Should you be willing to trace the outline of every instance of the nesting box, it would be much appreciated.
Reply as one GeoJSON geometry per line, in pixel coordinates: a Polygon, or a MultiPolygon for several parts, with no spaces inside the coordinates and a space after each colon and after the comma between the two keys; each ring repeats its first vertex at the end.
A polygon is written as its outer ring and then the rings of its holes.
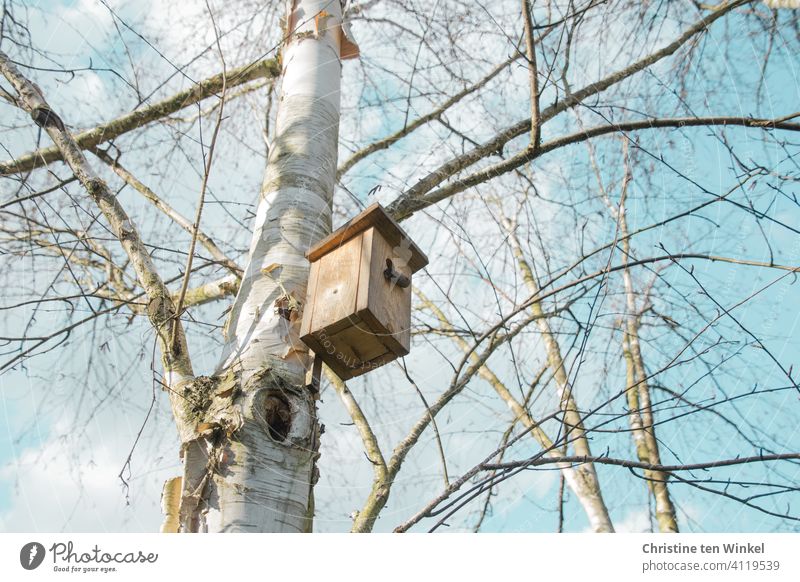
{"type": "Polygon", "coordinates": [[[427,257],[379,204],[374,204],[311,248],[306,255],[311,264],[310,275],[301,328],[301,338],[343,381],[362,374],[409,353],[410,345],[411,277],[428,263],[427,257]]]}

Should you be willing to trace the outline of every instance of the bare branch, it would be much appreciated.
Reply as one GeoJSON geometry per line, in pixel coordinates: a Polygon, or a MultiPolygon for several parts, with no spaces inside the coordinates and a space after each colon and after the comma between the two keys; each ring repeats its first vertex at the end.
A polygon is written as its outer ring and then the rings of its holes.
{"type": "MultiPolygon", "coordinates": [[[[491,154],[500,151],[507,142],[521,135],[530,128],[530,119],[526,119],[510,127],[478,147],[445,163],[422,179],[396,199],[388,208],[396,220],[400,220],[443,198],[438,196],[434,202],[429,202],[425,194],[445,180],[491,154]]],[[[711,14],[698,21],[690,27],[674,41],[661,49],[604,78],[573,93],[542,111],[540,123],[545,123],[560,113],[573,107],[587,98],[597,94],[647,68],[666,57],[671,55],[714,22],[734,9],[753,2],[755,0],[735,0],[721,5],[711,14]]]]}
{"type": "MultiPolygon", "coordinates": [[[[92,153],[109,166],[118,176],[177,224],[190,234],[194,231],[193,223],[173,208],[147,186],[140,181],[116,160],[111,158],[107,152],[93,148],[89,148],[92,153]]],[[[198,228],[197,233],[197,239],[209,252],[212,258],[228,269],[237,278],[241,277],[242,269],[222,251],[210,237],[198,228]]]]}
{"type": "MultiPolygon", "coordinates": [[[[225,75],[220,73],[196,84],[192,87],[146,107],[139,109],[93,128],[82,132],[73,137],[80,149],[89,149],[158,120],[218,93],[222,89],[225,75]]],[[[63,154],[58,147],[53,146],[26,154],[17,159],[0,163],[0,175],[21,174],[50,163],[64,159],[63,154]]],[[[276,77],[281,73],[277,59],[265,59],[230,71],[227,75],[228,87],[235,87],[256,79],[276,77]]]]}
{"type": "Polygon", "coordinates": [[[106,218],[130,260],[149,301],[147,310],[149,318],[159,338],[162,352],[162,358],[169,385],[190,379],[193,374],[182,326],[178,323],[175,344],[169,344],[166,326],[176,315],[169,291],[159,275],[135,227],[115,196],[109,189],[105,182],[97,176],[89,165],[80,148],[68,131],[58,115],[51,109],[38,88],[30,81],[24,77],[4,53],[0,51],[0,70],[18,92],[20,106],[29,113],[35,122],[46,131],[78,179],[106,218]]]}
{"type": "Polygon", "coordinates": [[[538,71],[533,33],[533,25],[531,11],[530,0],[522,0],[522,12],[524,25],[526,46],[526,54],[529,68],[530,84],[531,114],[531,133],[530,146],[533,151],[537,150],[540,143],[541,127],[540,123],[539,104],[540,94],[538,80],[538,71]]]}
{"type": "MultiPolygon", "coordinates": [[[[508,159],[483,169],[431,192],[416,200],[414,204],[415,210],[420,210],[463,191],[514,170],[527,163],[543,155],[564,147],[584,141],[594,137],[613,133],[671,127],[710,126],[737,126],[770,130],[800,131],[800,123],[791,123],[786,120],[796,118],[800,112],[774,119],[757,119],[745,117],[710,117],[688,118],[670,118],[623,122],[590,128],[545,142],[536,150],[528,148],[508,159]]],[[[402,214],[404,209],[393,204],[395,220],[401,220],[409,216],[402,214]]]]}

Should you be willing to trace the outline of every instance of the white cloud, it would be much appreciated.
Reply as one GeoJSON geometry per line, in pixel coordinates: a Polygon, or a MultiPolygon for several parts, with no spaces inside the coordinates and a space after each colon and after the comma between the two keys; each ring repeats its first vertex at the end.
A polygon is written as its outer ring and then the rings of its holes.
{"type": "Polygon", "coordinates": [[[116,474],[124,459],[121,450],[104,443],[90,451],[77,451],[64,439],[52,439],[41,449],[28,449],[15,461],[0,469],[0,480],[13,484],[12,507],[0,515],[0,530],[16,532],[31,531],[157,531],[160,521],[159,499],[160,490],[151,475],[136,480],[131,487],[131,504],[127,506],[122,485],[116,474]]]}
{"type": "Polygon", "coordinates": [[[649,513],[648,509],[632,510],[620,521],[615,521],[615,528],[618,533],[646,533],[651,531],[651,525],[649,513]]]}
{"type": "Polygon", "coordinates": [[[118,476],[142,426],[150,395],[144,390],[125,396],[113,406],[100,411],[92,397],[92,390],[99,386],[89,386],[83,395],[76,394],[69,400],[55,402],[52,410],[41,407],[40,403],[14,400],[10,395],[13,382],[2,382],[4,410],[15,421],[9,427],[8,442],[0,441],[3,455],[8,461],[0,467],[0,531],[99,531],[106,532],[129,531],[157,532],[160,524],[160,495],[163,482],[181,472],[177,451],[177,440],[171,418],[160,409],[166,407],[165,398],[157,402],[132,457],[131,470],[124,473],[129,483],[127,492],[118,476]],[[24,424],[36,422],[36,443],[18,445],[14,439],[25,432],[24,424]]]}

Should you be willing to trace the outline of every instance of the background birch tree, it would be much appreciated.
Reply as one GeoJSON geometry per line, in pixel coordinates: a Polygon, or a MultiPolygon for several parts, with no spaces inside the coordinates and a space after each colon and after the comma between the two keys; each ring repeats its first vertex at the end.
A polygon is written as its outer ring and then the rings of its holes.
{"type": "Polygon", "coordinates": [[[4,3],[0,28],[2,135],[0,222],[3,275],[1,384],[8,437],[0,447],[0,522],[4,529],[119,529],[177,531],[438,531],[708,531],[795,530],[800,437],[795,424],[799,254],[797,65],[800,25],[792,2],[731,0],[714,4],[592,0],[475,2],[394,0],[191,3],[83,1],[70,5],[4,3]],[[307,248],[375,200],[382,203],[430,256],[430,266],[415,277],[411,356],[345,383],[328,372],[318,393],[307,382],[310,358],[298,335],[308,275],[307,248]]]}

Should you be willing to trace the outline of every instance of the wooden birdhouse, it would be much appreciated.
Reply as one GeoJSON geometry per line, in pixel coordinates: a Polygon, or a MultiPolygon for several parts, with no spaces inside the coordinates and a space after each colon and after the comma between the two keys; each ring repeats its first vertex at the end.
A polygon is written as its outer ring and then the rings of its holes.
{"type": "Polygon", "coordinates": [[[428,263],[427,257],[409,238],[399,225],[376,203],[311,248],[306,255],[311,264],[310,275],[301,328],[301,338],[328,367],[344,380],[363,374],[408,353],[410,349],[411,277],[428,263]]]}

